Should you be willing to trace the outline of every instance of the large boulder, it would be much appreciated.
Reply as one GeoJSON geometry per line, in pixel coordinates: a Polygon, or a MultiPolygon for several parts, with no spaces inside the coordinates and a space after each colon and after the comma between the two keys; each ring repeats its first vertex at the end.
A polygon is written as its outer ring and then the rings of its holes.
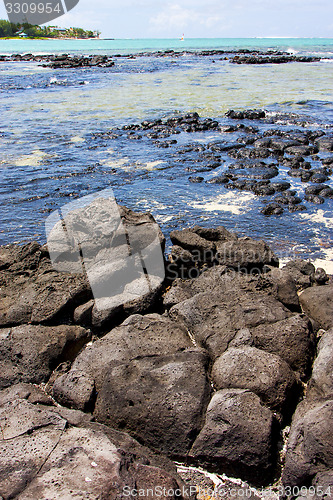
{"type": "Polygon", "coordinates": [[[51,327],[32,325],[22,325],[16,327],[0,329],[0,389],[4,388],[19,382],[26,382],[37,383],[46,382],[55,368],[61,363],[65,361],[72,361],[85,344],[91,339],[91,332],[81,327],[65,325],[51,327]]]}
{"type": "Polygon", "coordinates": [[[315,267],[311,262],[300,259],[295,259],[290,261],[289,261],[282,267],[281,271],[285,273],[290,275],[294,282],[296,286],[297,290],[302,290],[306,288],[311,287],[314,281],[315,277],[315,267]]]}
{"type": "Polygon", "coordinates": [[[186,325],[198,344],[207,349],[213,360],[225,352],[229,345],[241,330],[254,328],[259,325],[275,323],[291,316],[291,312],[278,301],[265,293],[245,290],[236,286],[234,290],[229,286],[223,294],[220,290],[197,294],[193,297],[173,306],[170,310],[170,316],[186,325]]]}
{"type": "Polygon", "coordinates": [[[250,270],[254,268],[261,270],[264,265],[270,265],[278,268],[279,263],[278,259],[269,247],[264,241],[257,241],[245,236],[244,238],[240,238],[236,241],[232,241],[222,242],[217,244],[217,254],[216,258],[220,265],[224,264],[233,268],[250,270]]]}
{"type": "Polygon", "coordinates": [[[60,376],[53,385],[53,396],[61,403],[73,408],[91,410],[98,421],[129,432],[145,443],[168,454],[185,456],[201,426],[203,415],[210,396],[210,387],[206,376],[207,366],[207,358],[205,353],[199,349],[194,348],[185,328],[180,324],[167,317],[156,314],[142,316],[136,315],[129,318],[120,326],[114,329],[104,337],[86,348],[76,359],[69,372],[60,376]]]}
{"type": "Polygon", "coordinates": [[[285,464],[282,476],[282,481],[285,486],[297,486],[310,485],[314,477],[322,474],[333,469],[333,439],[332,435],[333,417],[333,400],[326,401],[310,402],[306,400],[299,405],[293,418],[287,448],[285,464]]]}
{"type": "Polygon", "coordinates": [[[272,324],[263,324],[251,329],[251,335],[253,339],[255,347],[279,356],[288,363],[293,370],[299,373],[303,380],[309,373],[314,353],[314,336],[312,332],[311,322],[306,316],[297,314],[272,324]]]}
{"type": "Polygon", "coordinates": [[[1,287],[0,292],[0,326],[10,326],[29,323],[58,323],[71,318],[72,312],[79,303],[88,299],[91,295],[90,287],[83,274],[59,273],[53,268],[46,252],[40,245],[34,243],[27,245],[11,245],[0,247],[0,262],[2,262],[0,274],[1,287]]]}
{"type": "Polygon", "coordinates": [[[331,329],[322,336],[317,347],[317,356],[314,363],[311,377],[309,384],[307,395],[308,398],[312,398],[333,399],[333,329],[331,329]]]}
{"type": "Polygon", "coordinates": [[[32,404],[13,387],[12,394],[7,389],[5,398],[0,391],[0,420],[2,432],[0,436],[0,496],[5,499],[14,498],[29,500],[52,498],[118,498],[128,491],[154,489],[158,487],[174,490],[180,489],[180,498],[186,495],[186,491],[174,465],[165,458],[156,455],[125,434],[95,423],[91,423],[83,418],[80,412],[71,411],[75,414],[65,418],[61,407],[32,404]]]}
{"type": "Polygon", "coordinates": [[[214,260],[215,252],[216,248],[215,243],[205,239],[205,238],[194,232],[189,229],[185,229],[180,231],[176,230],[170,233],[170,238],[173,244],[177,245],[184,249],[189,251],[192,255],[196,255],[198,263],[200,261],[206,262],[214,260]]]}
{"type": "Polygon", "coordinates": [[[163,251],[166,239],[150,213],[135,213],[125,207],[118,206],[114,199],[105,198],[101,192],[100,197],[88,196],[88,200],[78,200],[63,209],[63,217],[57,212],[52,213],[46,223],[48,240],[46,246],[42,247],[36,243],[22,246],[18,245],[8,245],[0,248],[0,326],[11,326],[30,323],[39,324],[60,324],[74,321],[73,317],[81,324],[100,328],[111,322],[119,324],[126,316],[138,312],[147,312],[158,301],[164,279],[165,271],[163,251]]]}
{"type": "Polygon", "coordinates": [[[229,232],[224,227],[220,226],[215,229],[203,228],[196,226],[193,228],[185,229],[181,231],[172,231],[170,234],[171,241],[177,247],[176,258],[174,256],[174,251],[171,252],[171,260],[179,266],[182,264],[182,253],[177,249],[181,248],[190,254],[183,254],[184,263],[184,269],[188,267],[191,259],[199,265],[217,263],[221,265],[226,265],[235,269],[245,269],[250,270],[254,268],[261,270],[264,265],[278,266],[278,259],[266,243],[262,241],[257,241],[247,237],[238,238],[235,234],[229,232]]]}
{"type": "Polygon", "coordinates": [[[295,375],[288,365],[280,357],[250,346],[244,346],[237,348],[230,347],[224,354],[217,358],[213,366],[211,375],[214,384],[217,389],[237,388],[248,389],[257,394],[266,405],[274,411],[286,414],[289,414],[295,404],[298,391],[295,375]]]}
{"type": "Polygon", "coordinates": [[[303,291],[299,298],[302,307],[305,313],[319,324],[323,328],[327,330],[333,327],[333,284],[332,284],[322,286],[312,287],[303,291]]]}
{"type": "Polygon", "coordinates": [[[165,294],[163,300],[163,304],[168,309],[174,305],[184,301],[193,297],[197,294],[211,291],[212,292],[220,292],[221,294],[225,294],[233,290],[247,288],[249,280],[247,276],[229,269],[225,266],[220,266],[218,265],[205,270],[196,277],[192,279],[182,279],[178,278],[173,281],[171,286],[165,294]]]}
{"type": "Polygon", "coordinates": [[[269,271],[259,276],[257,285],[257,289],[265,291],[272,294],[275,298],[284,304],[288,308],[293,311],[300,311],[300,307],[296,284],[295,281],[288,271],[282,269],[270,268],[269,271]]]}
{"type": "MultiPolygon", "coordinates": [[[[92,325],[99,328],[110,322],[118,323],[128,315],[136,312],[140,313],[148,310],[157,301],[165,275],[164,258],[163,254],[165,239],[159,227],[150,213],[136,213],[122,206],[118,206],[111,191],[106,190],[94,195],[88,196],[69,205],[63,218],[56,214],[49,217],[51,229],[48,234],[48,248],[54,266],[62,272],[74,268],[78,272],[85,272],[89,281],[95,301],[90,312],[92,325]]],[[[81,315],[76,312],[75,317],[80,319],[81,315]]]]}
{"type": "Polygon", "coordinates": [[[144,444],[169,456],[182,458],[186,456],[195,438],[202,426],[204,415],[210,397],[210,388],[206,373],[206,355],[193,347],[182,352],[168,355],[137,359],[128,364],[123,364],[108,371],[101,389],[98,394],[94,414],[97,421],[127,432],[144,444]]]}
{"type": "Polygon", "coordinates": [[[95,387],[99,392],[109,371],[116,366],[126,363],[127,364],[139,358],[167,355],[183,351],[188,348],[193,346],[185,328],[180,324],[164,316],[156,314],[149,314],[144,316],[138,315],[131,316],[120,325],[85,349],[75,360],[69,372],[62,375],[56,380],[53,389],[54,396],[63,404],[81,409],[88,405],[95,387]]]}
{"type": "Polygon", "coordinates": [[[215,393],[208,407],[204,426],[191,448],[190,457],[198,462],[201,466],[204,465],[220,473],[228,473],[235,477],[240,477],[254,481],[258,481],[262,484],[269,480],[274,460],[274,420],[272,412],[261,404],[259,397],[248,390],[236,389],[226,389],[215,393]]]}

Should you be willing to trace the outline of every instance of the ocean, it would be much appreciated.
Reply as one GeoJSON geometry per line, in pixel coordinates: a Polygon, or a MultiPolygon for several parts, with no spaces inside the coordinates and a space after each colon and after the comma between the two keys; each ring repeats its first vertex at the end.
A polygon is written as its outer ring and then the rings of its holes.
{"type": "MultiPolygon", "coordinates": [[[[275,124],[252,122],[262,132],[271,128],[298,130],[322,130],[332,135],[333,117],[333,39],[278,39],[256,38],[251,39],[117,40],[0,40],[0,54],[32,53],[37,54],[106,54],[114,56],[115,66],[110,68],[54,69],[43,67],[34,62],[0,62],[0,196],[0,244],[31,241],[45,242],[45,220],[51,212],[73,200],[103,189],[112,187],[118,202],[137,210],[151,211],[166,235],[173,229],[197,224],[207,226],[223,225],[239,234],[267,240],[283,260],[294,257],[310,258],[333,273],[333,199],[327,199],[320,205],[305,202],[306,211],[266,217],[259,211],[266,200],[246,191],[229,190],[225,186],[204,182],[226,169],[232,160],[226,157],[217,170],[200,173],[205,181],[191,184],[189,177],[196,159],[192,156],[179,163],[179,149],[190,143],[203,145],[221,138],[221,132],[182,133],[173,138],[177,142],[164,149],[147,139],[135,140],[127,134],[114,134],[113,138],[106,135],[109,130],[120,130],[125,125],[187,113],[196,112],[202,117],[226,123],[225,112],[230,109],[240,110],[252,108],[264,109],[268,118],[275,119],[275,124]],[[322,58],[320,62],[252,65],[235,65],[220,55],[198,56],[195,51],[209,49],[236,50],[286,50],[296,55],[314,55],[322,58]],[[182,56],[157,57],[156,51],[182,51],[182,56]],[[152,53],[141,58],[140,52],[152,53]]],[[[278,180],[286,179],[300,196],[304,196],[304,185],[299,178],[289,177],[286,169],[281,168],[278,180]]],[[[325,184],[333,187],[332,174],[325,184]]],[[[242,139],[242,130],[233,139],[242,139]]],[[[320,166],[319,158],[312,161],[320,166]]]]}

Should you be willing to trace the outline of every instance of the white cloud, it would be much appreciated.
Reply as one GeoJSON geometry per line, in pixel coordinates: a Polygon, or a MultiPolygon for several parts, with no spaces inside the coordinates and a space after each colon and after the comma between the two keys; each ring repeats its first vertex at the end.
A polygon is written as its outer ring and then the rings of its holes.
{"type": "Polygon", "coordinates": [[[150,17],[149,22],[152,28],[157,31],[159,30],[166,31],[172,29],[181,31],[194,25],[209,28],[223,21],[224,17],[217,13],[215,14],[211,12],[211,9],[205,12],[202,8],[202,2],[200,8],[196,9],[190,8],[185,8],[177,3],[178,4],[169,4],[154,16],[150,17]]]}

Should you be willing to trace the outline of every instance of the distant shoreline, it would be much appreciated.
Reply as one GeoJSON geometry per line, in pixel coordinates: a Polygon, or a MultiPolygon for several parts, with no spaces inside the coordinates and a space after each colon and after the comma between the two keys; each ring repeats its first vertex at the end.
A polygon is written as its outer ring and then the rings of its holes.
{"type": "MultiPolygon", "coordinates": [[[[94,37],[90,38],[84,38],[64,37],[51,37],[53,38],[47,37],[28,37],[24,38],[20,37],[0,37],[0,41],[3,40],[88,40],[86,41],[93,40],[102,40],[94,37]]],[[[107,39],[110,40],[115,40],[113,39],[107,39]]]]}

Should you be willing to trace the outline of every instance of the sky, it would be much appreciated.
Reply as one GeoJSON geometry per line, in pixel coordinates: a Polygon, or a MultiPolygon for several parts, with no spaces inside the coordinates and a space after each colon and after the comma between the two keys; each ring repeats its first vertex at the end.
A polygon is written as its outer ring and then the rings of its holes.
{"type": "MultiPolygon", "coordinates": [[[[73,10],[50,23],[63,27],[72,26],[101,31],[101,37],[124,38],[178,38],[184,33],[186,38],[267,37],[333,37],[333,0],[170,0],[81,0],[73,10]]],[[[4,3],[0,3],[0,18],[7,19],[4,3]]]]}

